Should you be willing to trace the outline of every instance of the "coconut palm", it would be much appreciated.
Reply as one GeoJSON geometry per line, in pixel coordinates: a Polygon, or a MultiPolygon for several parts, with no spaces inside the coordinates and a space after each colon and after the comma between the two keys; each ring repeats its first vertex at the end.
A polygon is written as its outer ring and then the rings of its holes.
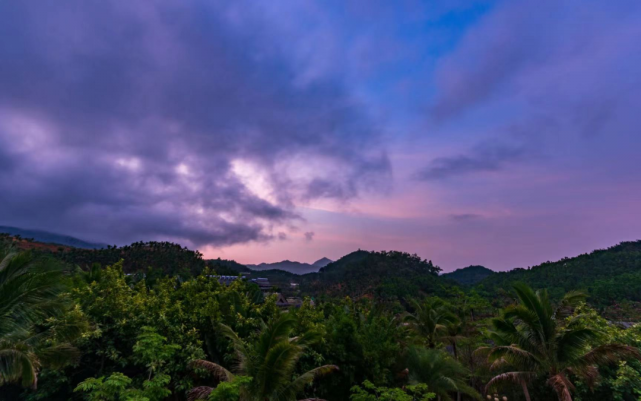
{"type": "Polygon", "coordinates": [[[440,335],[444,333],[448,324],[456,323],[457,319],[455,315],[449,311],[444,302],[440,298],[427,299],[422,303],[415,300],[412,303],[416,313],[406,315],[405,320],[413,331],[426,343],[429,348],[435,348],[440,335]]]}
{"type": "MultiPolygon", "coordinates": [[[[242,341],[231,328],[221,325],[221,329],[226,337],[231,340],[236,355],[237,363],[233,370],[238,374],[251,377],[251,381],[243,391],[242,400],[267,400],[274,401],[295,400],[296,395],[303,391],[306,385],[312,382],[317,377],[339,369],[335,365],[327,365],[316,368],[294,378],[294,371],[298,360],[308,345],[319,340],[318,335],[312,331],[298,337],[291,337],[292,330],[296,322],[294,316],[288,313],[284,313],[267,324],[263,323],[262,329],[255,341],[249,345],[242,341]]],[[[220,381],[231,381],[235,378],[233,373],[219,365],[212,362],[201,360],[192,361],[192,366],[206,369],[220,381]]],[[[205,399],[214,388],[208,387],[197,387],[190,392],[190,400],[205,399]]]]}
{"type": "MultiPolygon", "coordinates": [[[[465,340],[464,331],[464,326],[463,322],[459,321],[451,322],[446,324],[442,334],[441,338],[450,347],[455,360],[459,361],[459,357],[458,346],[460,341],[465,340]]],[[[457,401],[461,401],[461,393],[457,391],[457,401]]]]}
{"type": "Polygon", "coordinates": [[[13,249],[2,249],[0,253],[0,385],[9,382],[20,382],[25,386],[36,387],[38,372],[42,366],[59,367],[78,359],[78,351],[66,342],[58,340],[70,338],[77,331],[72,327],[60,327],[56,333],[46,330],[34,330],[35,325],[42,322],[47,318],[61,314],[65,310],[66,304],[60,296],[65,288],[63,281],[63,271],[59,264],[52,259],[34,256],[32,252],[19,252],[13,249]]]}
{"type": "Polygon", "coordinates": [[[458,353],[458,346],[459,342],[466,339],[466,337],[464,334],[464,325],[460,322],[456,321],[454,322],[450,322],[446,324],[444,329],[441,334],[441,339],[450,346],[454,357],[457,360],[459,360],[458,353]]]}
{"type": "Polygon", "coordinates": [[[591,348],[591,344],[598,338],[599,333],[588,328],[572,327],[571,323],[563,325],[567,317],[571,315],[574,307],[586,297],[582,292],[571,292],[565,295],[558,306],[554,308],[545,290],[535,292],[525,284],[516,284],[514,287],[519,303],[504,310],[501,317],[492,320],[492,330],[487,334],[494,346],[479,350],[487,353],[493,369],[507,369],[509,370],[496,376],[486,385],[486,391],[501,382],[513,382],[522,386],[526,400],[530,400],[527,383],[538,377],[546,377],[546,382],[556,393],[561,401],[571,401],[574,386],[571,380],[571,375],[582,378],[588,383],[593,383],[599,374],[597,366],[618,361],[623,358],[631,357],[640,358],[639,351],[635,348],[619,344],[606,344],[591,348]]]}
{"type": "Polygon", "coordinates": [[[433,392],[438,396],[440,400],[448,401],[452,400],[451,395],[454,393],[460,393],[465,394],[476,399],[481,399],[480,394],[466,383],[469,373],[466,368],[447,353],[441,350],[418,347],[414,347],[409,349],[408,358],[409,380],[412,384],[423,383],[427,385],[429,391],[433,392]]]}

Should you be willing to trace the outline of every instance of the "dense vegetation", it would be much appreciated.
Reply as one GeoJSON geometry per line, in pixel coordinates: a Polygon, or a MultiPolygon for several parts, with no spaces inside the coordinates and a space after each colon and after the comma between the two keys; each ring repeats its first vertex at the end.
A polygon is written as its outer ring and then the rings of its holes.
{"type": "Polygon", "coordinates": [[[122,247],[112,246],[97,250],[73,248],[58,254],[61,259],[70,264],[79,266],[86,269],[94,263],[98,263],[103,266],[112,265],[123,259],[123,268],[126,273],[147,272],[151,269],[155,269],[165,275],[181,275],[185,277],[199,273],[205,268],[205,263],[200,253],[170,242],[138,242],[122,247]]]}
{"type": "Polygon", "coordinates": [[[19,243],[5,236],[0,259],[0,400],[283,400],[312,399],[366,401],[373,400],[467,400],[483,398],[517,400],[637,400],[641,395],[641,325],[625,329],[604,319],[597,308],[623,300],[604,296],[586,301],[586,293],[572,290],[603,288],[618,277],[633,274],[638,262],[639,243],[631,243],[562,261],[567,270],[556,272],[552,263],[527,270],[491,275],[473,288],[459,288],[454,280],[438,275],[440,268],[414,255],[397,252],[355,252],[310,275],[298,276],[283,271],[270,272],[284,284],[296,278],[302,295],[310,295],[299,308],[281,309],[276,304],[276,295],[257,296],[257,286],[239,279],[228,285],[220,284],[214,275],[236,272],[245,268],[230,260],[204,261],[198,253],[166,243],[141,243],[128,247],[92,251],[39,248],[18,249],[19,243]],[[593,272],[604,284],[591,283],[588,278],[545,283],[544,277],[556,278],[593,272]],[[611,267],[607,276],[597,269],[611,267]]]}
{"type": "Polygon", "coordinates": [[[492,275],[481,281],[476,288],[490,297],[499,297],[516,282],[524,282],[534,288],[546,288],[553,298],[558,299],[566,292],[574,290],[583,290],[590,295],[589,302],[611,318],[617,320],[638,320],[641,316],[639,312],[639,302],[641,302],[641,241],[623,243],[603,250],[599,250],[572,258],[565,258],[555,262],[549,262],[527,269],[515,269],[508,272],[501,272],[492,275]]]}
{"type": "Polygon", "coordinates": [[[267,270],[251,273],[257,276],[266,277],[279,288],[285,289],[292,282],[299,283],[303,294],[316,297],[332,298],[349,297],[359,299],[363,297],[376,298],[382,300],[400,300],[417,296],[421,293],[444,294],[444,287],[451,287],[456,282],[437,276],[441,269],[430,261],[423,260],[416,255],[400,252],[370,252],[360,250],[349,254],[336,261],[331,263],[320,269],[318,273],[310,273],[302,275],[298,275],[281,270],[267,270]]]}
{"type": "Polygon", "coordinates": [[[462,285],[467,286],[476,284],[495,273],[495,272],[483,266],[478,265],[468,266],[468,267],[456,270],[450,273],[443,274],[443,276],[453,280],[462,285]]]}

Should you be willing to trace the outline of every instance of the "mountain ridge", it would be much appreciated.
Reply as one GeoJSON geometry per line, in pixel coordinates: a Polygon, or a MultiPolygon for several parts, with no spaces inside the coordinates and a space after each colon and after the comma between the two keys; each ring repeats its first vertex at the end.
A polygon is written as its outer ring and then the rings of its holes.
{"type": "Polygon", "coordinates": [[[255,271],[276,270],[284,271],[300,275],[317,272],[322,268],[333,262],[329,258],[324,257],[311,264],[302,262],[292,261],[287,259],[279,262],[272,263],[246,264],[245,266],[250,269],[255,271]]]}
{"type": "Polygon", "coordinates": [[[34,229],[26,229],[9,226],[0,226],[0,233],[5,233],[14,236],[19,236],[23,238],[31,238],[38,242],[68,246],[85,249],[99,249],[106,248],[107,244],[85,241],[69,235],[34,229]]]}

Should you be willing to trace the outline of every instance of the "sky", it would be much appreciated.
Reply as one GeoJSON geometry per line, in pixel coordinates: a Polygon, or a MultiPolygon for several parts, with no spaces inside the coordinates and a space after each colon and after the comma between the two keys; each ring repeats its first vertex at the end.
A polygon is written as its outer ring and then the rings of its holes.
{"type": "Polygon", "coordinates": [[[358,249],[407,251],[433,261],[447,272],[475,263],[497,270],[530,266],[611,246],[621,241],[641,239],[641,123],[641,3],[637,0],[505,0],[399,0],[249,1],[161,0],[149,2],[81,0],[28,2],[8,0],[0,4],[0,225],[51,231],[93,241],[121,245],[140,240],[170,240],[201,251],[208,258],[234,259],[242,263],[276,262],[285,259],[311,262],[322,257],[337,258],[358,249]]]}

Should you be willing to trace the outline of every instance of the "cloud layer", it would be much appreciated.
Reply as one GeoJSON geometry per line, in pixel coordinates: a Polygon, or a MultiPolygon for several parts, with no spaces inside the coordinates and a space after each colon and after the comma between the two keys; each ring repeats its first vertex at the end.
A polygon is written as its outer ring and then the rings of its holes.
{"type": "Polygon", "coordinates": [[[569,158],[589,157],[581,151],[595,147],[589,140],[607,134],[611,147],[638,141],[637,109],[641,101],[641,79],[637,73],[641,68],[641,45],[637,39],[641,34],[641,3],[629,0],[606,2],[573,0],[562,2],[547,0],[536,2],[520,1],[500,2],[476,24],[468,29],[454,50],[438,60],[434,76],[437,92],[432,101],[429,117],[434,124],[458,122],[473,136],[477,144],[464,153],[437,157],[417,175],[425,180],[449,178],[479,172],[496,172],[510,165],[536,159],[543,154],[554,156],[561,151],[569,158]],[[491,134],[483,134],[489,129],[477,128],[480,124],[491,127],[491,134]]]}
{"type": "Polygon", "coordinates": [[[0,1],[0,184],[0,224],[60,232],[99,242],[124,243],[136,240],[166,239],[197,247],[210,257],[222,256],[253,263],[292,259],[312,261],[324,256],[335,259],[355,249],[396,249],[415,252],[449,269],[477,263],[504,269],[578,253],[639,236],[641,222],[635,201],[641,197],[638,149],[641,145],[638,115],[641,98],[641,3],[637,0],[604,1],[588,0],[459,0],[444,2],[409,0],[248,1],[164,0],[147,3],[118,0],[108,2],[43,0],[37,3],[0,1]]]}
{"type": "Polygon", "coordinates": [[[237,30],[238,16],[223,2],[90,2],[77,0],[61,6],[59,2],[4,2],[0,7],[0,31],[5,40],[0,41],[0,218],[4,224],[57,231],[113,243],[165,238],[197,246],[231,244],[282,237],[274,227],[298,221],[294,204],[320,198],[350,198],[360,192],[362,182],[373,184],[390,174],[389,162],[377,139],[379,131],[337,78],[328,76],[301,84],[291,61],[276,49],[263,46],[271,26],[256,23],[249,29],[237,30]]]}

